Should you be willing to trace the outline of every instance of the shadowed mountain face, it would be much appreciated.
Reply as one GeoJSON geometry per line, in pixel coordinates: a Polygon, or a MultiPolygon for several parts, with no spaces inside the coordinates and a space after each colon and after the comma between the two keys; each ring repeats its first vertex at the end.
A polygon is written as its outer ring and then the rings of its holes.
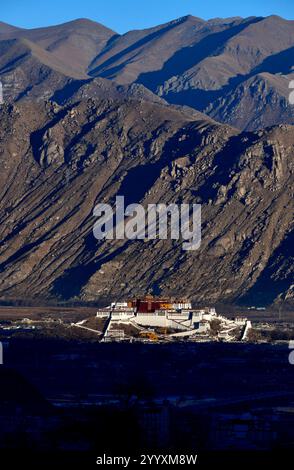
{"type": "Polygon", "coordinates": [[[80,99],[81,88],[76,96],[73,92],[67,102],[61,104],[24,101],[14,105],[4,105],[1,109],[0,147],[1,163],[0,185],[1,191],[0,221],[1,239],[0,264],[0,290],[2,298],[41,297],[79,298],[93,300],[112,295],[120,297],[154,291],[164,294],[183,294],[202,302],[237,301],[246,297],[249,302],[256,301],[255,288],[263,291],[265,304],[280,298],[292,300],[293,263],[289,263],[293,207],[293,126],[280,126],[256,133],[240,133],[232,128],[190,114],[162,103],[131,99],[122,89],[110,98],[80,99]],[[96,241],[92,232],[95,219],[92,214],[97,202],[113,202],[116,194],[125,196],[126,202],[157,203],[202,202],[202,243],[199,251],[183,252],[181,241],[160,240],[146,241],[96,241]]]}
{"type": "Polygon", "coordinates": [[[283,123],[294,124],[293,106],[289,105],[289,82],[294,79],[293,63],[294,33],[294,21],[288,21],[276,16],[264,18],[260,17],[217,19],[205,21],[190,15],[163,25],[145,30],[138,30],[119,35],[98,23],[82,19],[52,27],[26,30],[0,23],[0,78],[3,82],[6,100],[18,100],[26,98],[50,98],[73,79],[88,80],[92,77],[100,77],[113,80],[120,85],[140,84],[149,90],[149,96],[155,94],[172,104],[189,106],[215,119],[243,130],[254,130],[283,123]]]}

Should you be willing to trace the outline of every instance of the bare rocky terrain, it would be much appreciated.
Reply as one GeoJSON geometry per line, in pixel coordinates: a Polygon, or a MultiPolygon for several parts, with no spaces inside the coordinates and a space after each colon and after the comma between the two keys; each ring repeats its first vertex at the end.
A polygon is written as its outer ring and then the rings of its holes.
{"type": "Polygon", "coordinates": [[[104,298],[144,294],[148,291],[156,294],[189,296],[196,302],[246,302],[252,305],[265,305],[277,302],[293,303],[293,154],[294,146],[293,109],[287,103],[288,81],[293,74],[291,67],[294,41],[293,22],[276,17],[202,21],[193,17],[186,17],[151,30],[134,31],[121,36],[101,25],[85,20],[79,20],[59,26],[34,30],[23,30],[0,24],[0,78],[4,86],[5,104],[0,107],[0,294],[2,299],[75,299],[94,301],[104,298]],[[114,203],[116,195],[124,195],[127,203],[202,203],[202,243],[199,251],[183,252],[182,241],[137,240],[97,241],[93,235],[93,207],[100,202],[114,203]]]}
{"type": "Polygon", "coordinates": [[[1,107],[0,155],[1,161],[1,223],[0,286],[2,298],[55,296],[65,299],[77,297],[87,300],[108,296],[127,296],[152,291],[167,294],[187,295],[199,301],[239,300],[252,294],[252,302],[271,302],[279,298],[292,299],[293,262],[291,258],[293,242],[293,127],[285,125],[250,133],[242,133],[230,127],[195,117],[161,103],[126,99],[99,99],[71,100],[67,104],[24,102],[1,107]],[[202,243],[199,251],[183,252],[181,241],[131,241],[126,240],[97,242],[92,233],[94,221],[93,208],[97,202],[113,202],[117,194],[126,196],[126,203],[197,202],[202,204],[202,243]]]}

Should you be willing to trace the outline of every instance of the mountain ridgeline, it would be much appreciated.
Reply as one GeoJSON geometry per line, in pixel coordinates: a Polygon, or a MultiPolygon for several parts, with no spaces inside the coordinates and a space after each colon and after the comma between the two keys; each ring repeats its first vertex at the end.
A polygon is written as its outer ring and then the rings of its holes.
{"type": "Polygon", "coordinates": [[[56,26],[29,30],[21,29],[0,23],[0,76],[5,88],[7,97],[18,101],[26,97],[53,98],[56,91],[68,90],[69,85],[74,80],[88,80],[94,77],[106,78],[122,85],[140,84],[169,103],[189,107],[206,114],[215,120],[226,123],[241,130],[255,130],[278,124],[294,124],[293,106],[289,105],[289,82],[294,79],[294,21],[286,20],[276,16],[261,17],[217,19],[207,21],[191,16],[187,16],[163,25],[148,29],[133,31],[120,35],[98,23],[83,19],[56,26]]]}

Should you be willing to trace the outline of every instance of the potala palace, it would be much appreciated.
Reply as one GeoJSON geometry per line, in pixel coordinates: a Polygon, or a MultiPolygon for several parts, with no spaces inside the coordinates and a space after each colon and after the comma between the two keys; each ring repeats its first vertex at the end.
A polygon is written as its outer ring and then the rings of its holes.
{"type": "MultiPolygon", "coordinates": [[[[146,296],[145,298],[119,302],[114,302],[110,305],[97,311],[96,318],[101,320],[102,341],[121,341],[128,340],[161,341],[181,339],[188,339],[198,341],[211,338],[228,341],[246,339],[248,331],[251,327],[251,322],[244,318],[238,317],[230,319],[216,313],[214,308],[193,309],[190,301],[186,299],[180,299],[176,300],[146,296]]],[[[77,326],[88,328],[82,321],[77,326]]]]}

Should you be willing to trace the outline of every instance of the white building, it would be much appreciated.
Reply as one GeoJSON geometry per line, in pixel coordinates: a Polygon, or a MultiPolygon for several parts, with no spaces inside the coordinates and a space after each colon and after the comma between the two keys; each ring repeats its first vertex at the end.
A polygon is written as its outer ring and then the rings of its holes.
{"type": "Polygon", "coordinates": [[[99,318],[108,317],[106,318],[110,317],[111,313],[111,310],[106,308],[107,309],[102,309],[97,311],[96,316],[97,317],[99,318]]]}
{"type": "Polygon", "coordinates": [[[111,313],[111,319],[114,320],[127,320],[134,317],[135,315],[134,309],[130,308],[129,309],[125,308],[127,309],[113,310],[111,313]]]}
{"type": "Polygon", "coordinates": [[[192,308],[192,303],[186,300],[182,300],[184,301],[178,301],[172,304],[173,309],[177,310],[190,309],[192,308]]]}
{"type": "Polygon", "coordinates": [[[117,309],[121,309],[128,308],[128,303],[126,302],[114,302],[111,304],[111,308],[117,309]]]}

